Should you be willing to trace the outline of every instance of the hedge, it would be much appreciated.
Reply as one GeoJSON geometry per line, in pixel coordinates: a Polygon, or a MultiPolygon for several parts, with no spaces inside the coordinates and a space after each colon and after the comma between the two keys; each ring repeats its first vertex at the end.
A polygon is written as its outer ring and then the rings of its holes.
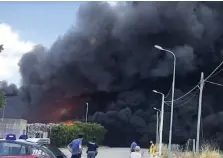
{"type": "Polygon", "coordinates": [[[102,144],[104,139],[104,136],[106,132],[105,128],[101,125],[96,123],[87,123],[77,122],[73,122],[71,125],[61,124],[57,126],[52,127],[50,136],[51,142],[54,145],[58,147],[63,147],[68,145],[72,140],[77,138],[80,133],[84,135],[83,144],[84,146],[90,139],[91,141],[93,137],[96,137],[97,141],[98,144],[102,144]]]}

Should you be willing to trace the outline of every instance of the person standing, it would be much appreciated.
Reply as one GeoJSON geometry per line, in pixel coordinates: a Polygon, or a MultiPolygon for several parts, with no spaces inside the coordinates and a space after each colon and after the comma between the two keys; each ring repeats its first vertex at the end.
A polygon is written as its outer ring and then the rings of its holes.
{"type": "Polygon", "coordinates": [[[81,158],[82,152],[82,145],[83,135],[81,134],[79,134],[77,139],[75,139],[67,146],[69,150],[69,152],[70,150],[72,154],[71,158],[81,158]]]}
{"type": "Polygon", "coordinates": [[[149,154],[152,156],[154,156],[156,152],[156,146],[152,143],[154,142],[150,141],[149,154]]]}
{"type": "Polygon", "coordinates": [[[87,152],[87,158],[95,158],[97,156],[98,152],[98,146],[96,142],[96,138],[94,136],[91,142],[90,140],[87,145],[87,149],[86,154],[87,152]]]}

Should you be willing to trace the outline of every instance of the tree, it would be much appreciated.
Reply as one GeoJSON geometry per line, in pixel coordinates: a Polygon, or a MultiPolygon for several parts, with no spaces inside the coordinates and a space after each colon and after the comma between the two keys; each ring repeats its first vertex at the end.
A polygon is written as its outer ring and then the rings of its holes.
{"type": "Polygon", "coordinates": [[[5,97],[3,92],[1,90],[0,92],[0,109],[3,107],[4,103],[4,101],[5,97]]]}

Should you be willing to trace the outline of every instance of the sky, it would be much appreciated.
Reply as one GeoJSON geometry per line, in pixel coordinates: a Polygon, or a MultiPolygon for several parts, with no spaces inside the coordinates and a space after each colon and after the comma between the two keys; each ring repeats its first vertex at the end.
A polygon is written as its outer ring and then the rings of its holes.
{"type": "MultiPolygon", "coordinates": [[[[59,37],[57,36],[62,36],[68,29],[75,25],[76,13],[80,4],[85,3],[84,1],[80,2],[77,1],[73,2],[15,2],[6,2],[0,2],[0,44],[4,44],[4,50],[0,54],[0,81],[5,80],[9,83],[13,83],[20,87],[21,77],[19,71],[18,63],[23,54],[31,50],[37,44],[41,44],[48,48],[49,48],[54,41],[59,37]]],[[[111,5],[115,5],[117,2],[109,2],[111,5]]]]}

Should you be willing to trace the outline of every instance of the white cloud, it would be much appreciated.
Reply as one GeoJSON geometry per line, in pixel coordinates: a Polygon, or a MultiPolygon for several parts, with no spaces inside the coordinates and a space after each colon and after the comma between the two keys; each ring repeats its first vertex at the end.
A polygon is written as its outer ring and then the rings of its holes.
{"type": "Polygon", "coordinates": [[[0,44],[3,44],[4,49],[0,54],[0,81],[3,80],[9,81],[7,82],[10,83],[15,83],[16,85],[20,85],[21,76],[20,75],[19,70],[18,63],[22,55],[27,52],[31,50],[35,44],[29,41],[24,41],[19,38],[19,34],[13,30],[12,29],[8,24],[0,23],[0,44]]]}

